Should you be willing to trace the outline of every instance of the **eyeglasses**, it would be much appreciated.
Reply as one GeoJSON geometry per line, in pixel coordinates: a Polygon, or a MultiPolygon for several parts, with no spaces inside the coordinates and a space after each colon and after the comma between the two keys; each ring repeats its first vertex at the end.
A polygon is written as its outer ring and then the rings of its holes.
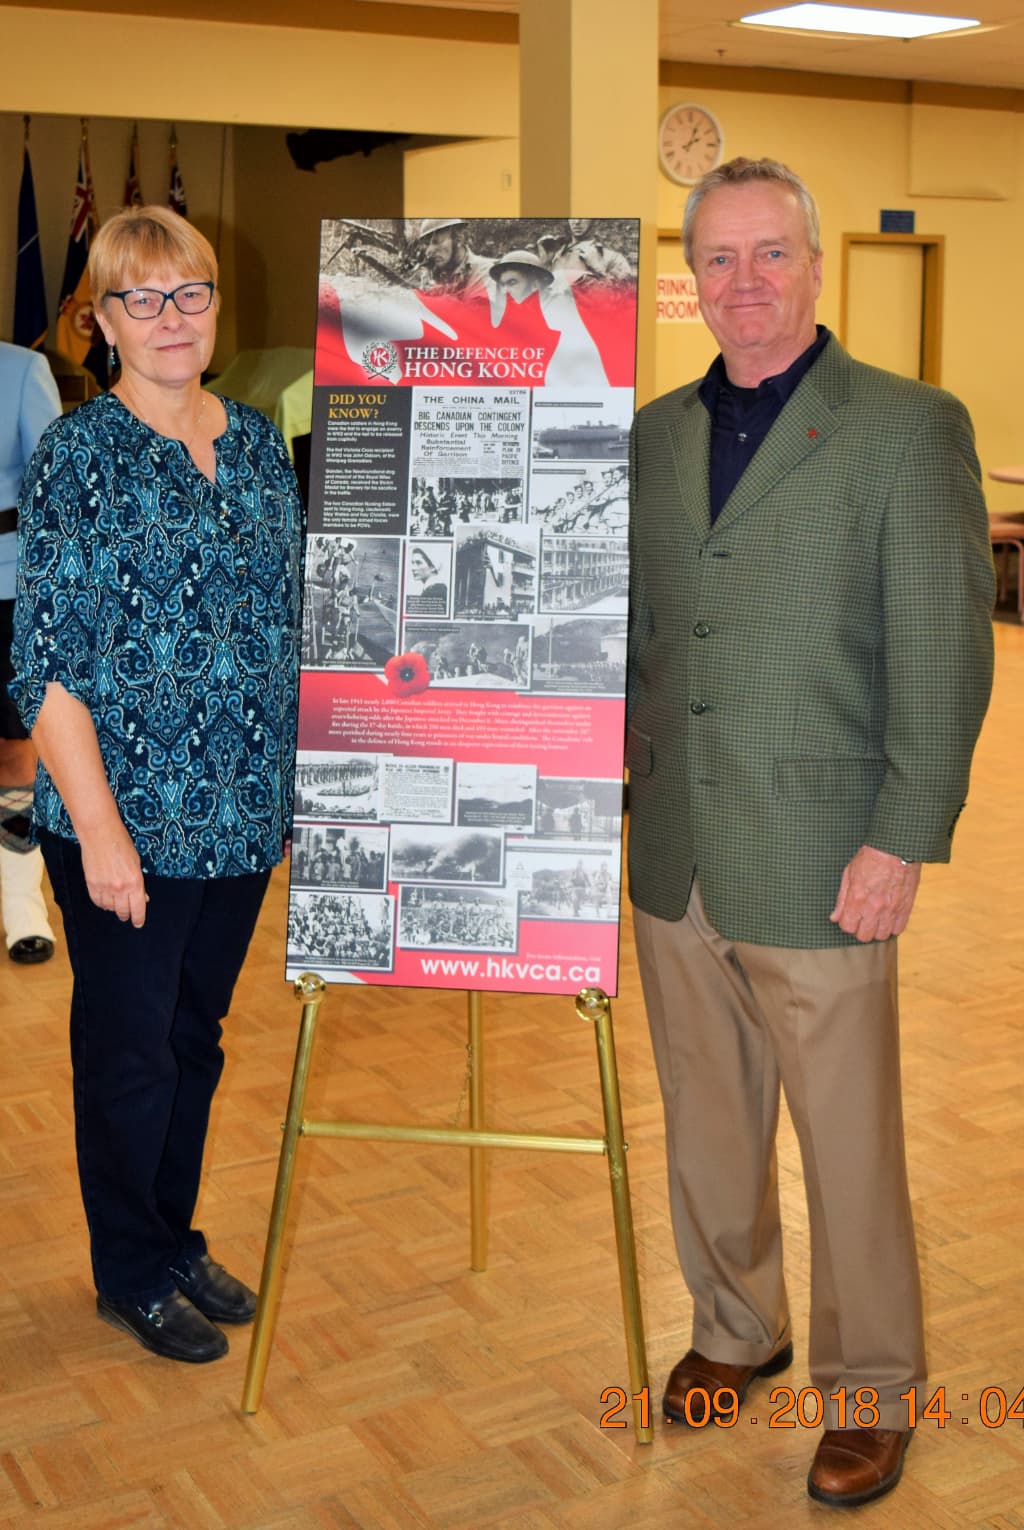
{"type": "Polygon", "coordinates": [[[153,319],[161,314],[169,299],[183,315],[196,315],[206,311],[211,305],[216,285],[210,281],[196,281],[182,284],[169,292],[143,287],[121,291],[108,291],[103,296],[120,298],[129,316],[136,320],[153,319]]]}

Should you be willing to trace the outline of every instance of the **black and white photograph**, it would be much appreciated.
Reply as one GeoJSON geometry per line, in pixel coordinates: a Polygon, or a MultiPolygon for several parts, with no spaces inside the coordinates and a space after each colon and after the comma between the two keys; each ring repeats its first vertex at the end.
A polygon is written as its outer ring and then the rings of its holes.
{"type": "Polygon", "coordinates": [[[573,389],[628,382],[632,357],[609,343],[618,304],[623,310],[621,322],[632,325],[636,277],[636,225],[623,220],[559,219],[476,219],[449,218],[328,220],[322,225],[315,374],[317,385],[387,383],[459,390],[477,381],[490,389],[543,386],[573,389]]]}
{"type": "Polygon", "coordinates": [[[404,631],[404,651],[420,653],[426,661],[432,684],[454,689],[493,689],[524,690],[530,687],[530,639],[528,626],[513,623],[481,621],[432,625],[426,622],[407,622],[404,631]]]}
{"type": "Polygon", "coordinates": [[[305,668],[340,670],[363,668],[380,669],[397,651],[400,540],[392,537],[348,537],[341,535],[319,534],[308,537],[306,556],[306,597],[303,614],[302,661],[305,668]]]}
{"type": "Polygon", "coordinates": [[[446,618],[449,613],[449,597],[451,584],[452,544],[448,541],[409,540],[406,547],[405,572],[404,613],[406,618],[446,618]]]}
{"type": "Polygon", "coordinates": [[[536,527],[475,525],[458,525],[455,534],[455,562],[454,615],[456,619],[486,621],[515,620],[534,611],[537,603],[538,531],[536,527]]]}
{"type": "Polygon", "coordinates": [[[610,844],[569,846],[538,841],[521,841],[508,844],[506,885],[520,894],[519,913],[521,919],[535,919],[617,921],[619,910],[620,860],[618,847],[610,844]]]}
{"type": "Polygon", "coordinates": [[[469,882],[500,886],[502,880],[503,836],[501,831],[415,825],[393,825],[391,832],[389,879],[395,882],[436,882],[459,883],[469,882]]]}
{"type": "Polygon", "coordinates": [[[295,815],[297,819],[334,820],[343,819],[374,823],[381,818],[379,797],[381,784],[382,760],[390,757],[372,754],[340,753],[300,750],[297,755],[295,775],[295,815]]]}
{"type": "Polygon", "coordinates": [[[532,691],[539,692],[621,695],[625,684],[626,647],[626,619],[586,616],[542,616],[534,618],[533,642],[532,691]]]}
{"type": "Polygon", "coordinates": [[[536,247],[543,262],[551,271],[563,275],[571,285],[629,284],[635,279],[637,266],[636,241],[629,237],[620,220],[581,218],[569,218],[553,222],[537,239],[536,247]]]}
{"type": "Polygon", "coordinates": [[[540,776],[537,782],[536,805],[536,834],[545,839],[598,840],[616,841],[622,830],[624,784],[621,778],[605,780],[540,776]]]}
{"type": "Polygon", "coordinates": [[[456,821],[460,827],[497,827],[520,833],[531,833],[534,827],[537,778],[536,766],[528,763],[519,764],[464,762],[459,765],[456,780],[456,821]]]}
{"type": "Polygon", "coordinates": [[[628,531],[629,505],[628,469],[625,464],[604,464],[582,463],[572,466],[534,467],[530,483],[529,520],[548,532],[556,534],[601,534],[626,538],[628,531]]]}
{"type": "Polygon", "coordinates": [[[363,825],[356,827],[317,824],[296,826],[293,835],[291,858],[291,884],[293,888],[352,889],[384,892],[386,884],[388,833],[386,828],[363,825]]]}
{"type": "Polygon", "coordinates": [[[517,895],[504,890],[489,890],[485,888],[438,888],[404,885],[399,889],[398,943],[401,948],[424,948],[482,950],[513,952],[517,947],[517,895]]]}
{"type": "Polygon", "coordinates": [[[588,612],[599,615],[620,615],[624,617],[628,614],[628,552],[626,542],[620,538],[544,535],[539,609],[544,612],[588,612]]]}
{"type": "Polygon", "coordinates": [[[320,271],[323,277],[355,276],[364,277],[370,285],[390,286],[400,279],[410,279],[416,270],[416,261],[408,240],[408,224],[400,218],[358,220],[345,218],[323,219],[321,226],[320,271]]]}
{"type": "Polygon", "coordinates": [[[389,757],[382,762],[381,791],[381,808],[383,820],[390,821],[451,823],[454,768],[453,759],[438,756],[420,757],[402,754],[389,757]]]}
{"type": "Polygon", "coordinates": [[[523,477],[455,477],[432,474],[428,476],[413,476],[410,484],[409,533],[412,538],[449,538],[456,526],[470,523],[510,524],[524,520],[523,477]]]}
{"type": "Polygon", "coordinates": [[[340,969],[391,971],[393,967],[394,898],[387,894],[300,891],[292,892],[289,909],[287,943],[287,974],[293,976],[308,968],[320,972],[330,972],[340,969]]]}
{"type": "Polygon", "coordinates": [[[572,398],[551,389],[536,390],[533,399],[532,453],[535,460],[607,462],[627,460],[630,428],[633,416],[633,389],[620,388],[572,398]]]}

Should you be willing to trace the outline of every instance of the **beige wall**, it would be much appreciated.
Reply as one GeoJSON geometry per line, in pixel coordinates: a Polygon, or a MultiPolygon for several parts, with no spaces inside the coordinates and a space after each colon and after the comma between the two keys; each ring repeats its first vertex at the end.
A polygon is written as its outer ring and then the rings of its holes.
{"type": "Polygon", "coordinates": [[[369,156],[351,155],[318,166],[313,173],[296,169],[287,150],[284,130],[250,126],[235,128],[235,202],[237,217],[237,299],[239,349],[281,345],[313,346],[315,324],[320,220],[327,216],[384,217],[401,214],[403,194],[402,149],[396,145],[379,148],[369,156]]]}
{"type": "MultiPolygon", "coordinates": [[[[0,10],[0,109],[97,115],[109,112],[112,93],[122,115],[283,125],[300,122],[309,127],[365,128],[432,135],[502,135],[518,131],[517,47],[505,44],[423,36],[414,37],[294,27],[46,10],[4,5],[0,10]]],[[[381,33],[387,28],[382,7],[381,33]]]]}
{"type": "MultiPolygon", "coordinates": [[[[818,316],[831,327],[838,327],[841,236],[845,232],[877,232],[880,208],[913,208],[918,233],[945,235],[945,261],[942,384],[963,398],[974,416],[982,467],[1024,460],[1024,410],[1021,406],[1020,358],[1024,350],[1024,308],[1019,299],[1024,226],[1024,116],[1019,108],[1003,117],[1011,124],[1018,173],[1013,195],[1002,201],[908,194],[912,111],[910,91],[885,82],[816,79],[823,88],[831,83],[835,96],[738,89],[740,70],[721,71],[730,88],[717,87],[711,68],[687,73],[683,65],[671,65],[672,83],[662,85],[662,110],[679,100],[696,100],[712,109],[722,128],[726,155],[772,156],[788,162],[806,178],[820,204],[825,258],[824,285],[818,316]],[[841,98],[844,90],[868,95],[874,85],[878,96],[905,94],[905,100],[841,98]]],[[[703,371],[714,351],[701,325],[659,326],[659,389],[670,387],[703,371]]],[[[679,227],[687,193],[661,176],[659,227],[679,227]]],[[[986,484],[992,509],[1024,509],[1019,488],[986,484]]],[[[662,244],[662,269],[684,270],[679,248],[662,244]]],[[[973,111],[959,107],[954,114],[968,130],[973,111]]],[[[975,93],[1000,98],[1010,93],[975,93]]]]}
{"type": "Polygon", "coordinates": [[[408,217],[457,214],[468,217],[517,217],[520,211],[518,139],[478,140],[409,150],[404,156],[404,214],[408,217]]]}

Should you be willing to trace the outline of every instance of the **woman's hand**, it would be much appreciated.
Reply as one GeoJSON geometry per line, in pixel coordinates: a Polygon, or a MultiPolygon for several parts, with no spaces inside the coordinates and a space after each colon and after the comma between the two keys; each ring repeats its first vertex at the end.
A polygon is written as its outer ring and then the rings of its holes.
{"type": "Polygon", "coordinates": [[[90,898],[98,908],[114,912],[122,922],[130,920],[137,929],[145,923],[147,898],[140,859],[131,839],[121,823],[115,831],[80,839],[83,872],[90,898]]]}

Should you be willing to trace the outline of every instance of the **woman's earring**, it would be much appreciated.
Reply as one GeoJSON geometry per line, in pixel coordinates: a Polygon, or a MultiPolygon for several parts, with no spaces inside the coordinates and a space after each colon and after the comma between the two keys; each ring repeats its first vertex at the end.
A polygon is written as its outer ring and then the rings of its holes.
{"type": "Polygon", "coordinates": [[[118,362],[116,347],[113,343],[109,343],[107,355],[108,373],[112,375],[117,368],[118,362]]]}

